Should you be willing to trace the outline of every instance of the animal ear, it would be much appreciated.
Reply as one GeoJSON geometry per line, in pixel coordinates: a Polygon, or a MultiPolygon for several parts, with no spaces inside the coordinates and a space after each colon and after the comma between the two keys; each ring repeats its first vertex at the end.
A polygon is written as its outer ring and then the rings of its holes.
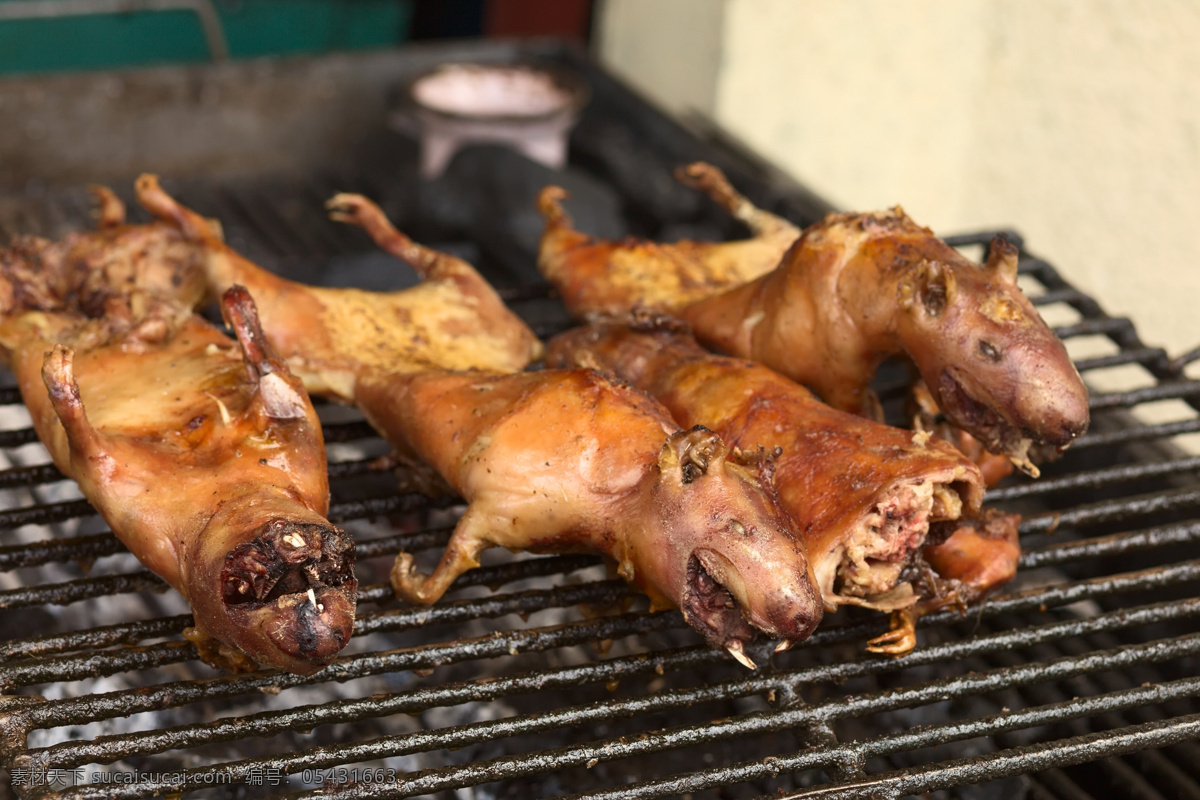
{"type": "Polygon", "coordinates": [[[952,268],[940,262],[924,260],[914,267],[907,280],[902,281],[898,288],[898,303],[902,309],[915,309],[919,307],[927,314],[933,316],[940,315],[947,305],[955,301],[957,290],[957,283],[952,268]]]}
{"type": "Polygon", "coordinates": [[[1016,282],[1018,263],[1018,248],[1011,243],[1001,234],[994,237],[990,244],[985,269],[1012,283],[1016,282]]]}
{"type": "Polygon", "coordinates": [[[727,451],[725,443],[717,434],[702,426],[698,425],[689,430],[680,431],[670,436],[660,455],[660,467],[665,471],[673,467],[681,472],[682,483],[690,483],[705,474],[713,463],[725,458],[727,451]]]}

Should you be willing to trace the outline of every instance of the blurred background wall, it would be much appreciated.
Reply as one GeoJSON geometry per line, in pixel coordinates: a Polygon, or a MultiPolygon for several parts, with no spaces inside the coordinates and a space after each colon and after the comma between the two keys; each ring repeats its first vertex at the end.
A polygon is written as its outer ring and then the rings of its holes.
{"type": "Polygon", "coordinates": [[[666,106],[705,114],[839,207],[868,210],[900,203],[915,219],[941,233],[1010,225],[1023,233],[1033,251],[1049,259],[1081,288],[1096,295],[1112,315],[1133,315],[1145,339],[1175,354],[1200,343],[1200,86],[1200,1],[1168,0],[1138,3],[1102,0],[601,0],[593,25],[596,53],[611,69],[666,106]]]}

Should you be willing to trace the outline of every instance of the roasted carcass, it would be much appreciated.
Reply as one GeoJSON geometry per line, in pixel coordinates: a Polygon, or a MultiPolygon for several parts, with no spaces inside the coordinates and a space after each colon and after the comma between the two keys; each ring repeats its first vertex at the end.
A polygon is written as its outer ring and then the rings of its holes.
{"type": "Polygon", "coordinates": [[[546,221],[539,254],[539,270],[555,284],[569,308],[590,313],[618,314],[637,306],[667,311],[744,284],[774,269],[785,251],[800,236],[800,230],[789,222],[754,206],[745,198],[736,192],[717,168],[699,161],[677,171],[676,178],[704,192],[752,230],[753,238],[719,243],[684,241],[663,244],[635,238],[617,242],[594,239],[574,229],[561,204],[567,193],[554,185],[543,190],[539,197],[539,209],[546,221]]]}
{"type": "Polygon", "coordinates": [[[646,313],[634,316],[632,327],[621,322],[596,323],[561,334],[549,343],[547,361],[551,366],[591,365],[627,380],[662,402],[681,425],[703,424],[745,451],[761,448],[775,453],[775,484],[782,503],[791,516],[806,547],[827,610],[848,604],[889,611],[912,608],[922,600],[920,588],[910,578],[931,526],[978,515],[984,487],[978,468],[954,448],[923,433],[907,432],[832,409],[815,399],[807,390],[767,368],[744,360],[708,354],[679,324],[646,313]]]}
{"type": "Polygon", "coordinates": [[[309,287],[273,276],[226,248],[204,220],[169,198],[149,175],[138,182],[139,201],[204,248],[206,273],[214,291],[234,282],[247,284],[258,300],[267,334],[311,390],[354,402],[406,459],[423,459],[471,503],[433,576],[415,574],[406,555],[398,560],[392,578],[398,594],[414,602],[434,602],[483,549],[496,543],[514,550],[602,552],[617,561],[620,573],[650,596],[657,606],[678,606],[705,638],[750,665],[743,646],[759,631],[789,642],[806,637],[822,615],[805,558],[772,494],[760,485],[759,462],[738,463],[716,436],[703,430],[681,432],[660,406],[634,391],[588,371],[517,373],[541,353],[540,343],[468,263],[417,245],[394,229],[378,208],[359,195],[339,195],[328,203],[334,218],[361,225],[381,247],[416,268],[424,283],[393,294],[309,287]]]}
{"type": "Polygon", "coordinates": [[[194,612],[197,643],[206,659],[239,669],[259,664],[308,675],[329,663],[351,637],[356,601],[353,542],[324,518],[330,497],[320,425],[301,384],[271,351],[256,318],[254,303],[242,288],[229,289],[222,307],[237,336],[237,343],[186,308],[149,291],[107,292],[99,316],[56,294],[52,281],[38,283],[22,254],[10,252],[2,256],[0,350],[15,375],[38,434],[60,471],[73,478],[116,535],[142,562],[185,596],[194,612]]]}
{"type": "Polygon", "coordinates": [[[719,436],[703,428],[680,429],[657,402],[592,370],[545,370],[509,375],[443,372],[363,375],[356,396],[369,421],[391,441],[432,465],[469,503],[436,570],[430,576],[416,572],[408,555],[397,560],[391,577],[397,594],[413,602],[437,601],[459,574],[478,565],[479,552],[494,545],[538,552],[598,552],[616,561],[618,573],[650,597],[654,608],[676,607],[707,640],[752,667],[744,646],[759,632],[789,644],[807,637],[823,615],[804,550],[770,488],[768,462],[729,451],[719,436]]]}
{"type": "Polygon", "coordinates": [[[417,286],[396,292],[375,292],[355,289],[314,287],[290,281],[262,269],[226,246],[212,223],[178,203],[163,191],[154,176],[142,175],[136,185],[138,200],[153,214],[174,226],[199,252],[211,292],[215,295],[236,284],[245,286],[256,300],[264,328],[274,347],[310,391],[353,403],[357,376],[368,371],[408,371],[432,369],[466,369],[519,370],[540,356],[541,343],[521,320],[507,308],[491,286],[467,262],[418,245],[393,228],[379,208],[360,195],[339,195],[328,203],[334,218],[362,226],[381,247],[413,267],[424,280],[417,286]]]}
{"type": "MultiPolygon", "coordinates": [[[[67,303],[89,315],[102,316],[109,298],[116,298],[107,313],[123,313],[134,290],[176,299],[184,307],[200,303],[207,291],[200,251],[171,224],[159,221],[138,225],[125,225],[125,207],[108,188],[96,186],[91,188],[98,201],[98,230],[71,233],[55,243],[35,236],[17,236],[0,257],[6,260],[4,290],[16,295],[0,299],[0,304],[24,308],[67,303]]],[[[216,223],[206,222],[219,235],[216,223]]]]}
{"type": "MultiPolygon", "coordinates": [[[[1027,453],[1034,443],[1063,449],[1086,430],[1089,420],[1087,393],[1063,346],[1016,284],[1017,250],[1002,238],[994,240],[985,265],[969,261],[896,208],[886,212],[834,214],[806,229],[773,271],[726,292],[683,302],[639,302],[653,309],[669,309],[689,322],[701,343],[733,355],[754,359],[815,390],[828,404],[856,414],[869,408],[868,384],[882,359],[906,353],[915,363],[943,413],[992,452],[1003,454],[1024,471],[1038,474],[1027,453]]],[[[575,315],[620,311],[598,288],[580,292],[577,282],[606,280],[605,271],[587,257],[575,259],[567,252],[542,252],[540,264],[555,264],[548,273],[575,315]]],[[[649,268],[641,276],[648,286],[657,282],[649,268]]],[[[551,218],[548,228],[562,227],[561,219],[551,218]]]]}

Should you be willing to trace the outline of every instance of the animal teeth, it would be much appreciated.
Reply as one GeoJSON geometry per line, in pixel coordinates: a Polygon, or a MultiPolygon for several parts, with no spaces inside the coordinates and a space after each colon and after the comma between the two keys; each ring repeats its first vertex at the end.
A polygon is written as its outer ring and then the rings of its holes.
{"type": "Polygon", "coordinates": [[[774,652],[778,653],[787,651],[795,644],[792,640],[783,639],[774,647],[774,652]]]}
{"type": "Polygon", "coordinates": [[[757,666],[754,661],[749,658],[744,652],[742,642],[735,640],[726,645],[728,652],[740,663],[747,668],[752,670],[756,670],[757,666]]]}

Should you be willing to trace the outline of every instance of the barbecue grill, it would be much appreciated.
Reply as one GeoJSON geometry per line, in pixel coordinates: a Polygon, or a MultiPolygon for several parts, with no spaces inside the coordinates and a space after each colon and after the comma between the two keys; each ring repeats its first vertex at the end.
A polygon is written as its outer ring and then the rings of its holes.
{"type": "MultiPolygon", "coordinates": [[[[321,405],[333,490],[331,518],[357,538],[360,588],[355,638],[334,664],[310,678],[277,673],[220,674],[201,663],[181,632],[190,624],[185,604],[125,551],[40,449],[15,389],[0,390],[0,759],[6,785],[22,798],[260,797],[385,798],[395,797],[760,798],[950,796],[977,798],[1200,798],[1200,625],[1200,460],[1177,445],[1200,428],[1200,382],[1184,376],[1187,361],[1142,344],[1131,320],[1115,317],[1021,245],[1021,283],[1064,339],[1091,385],[1126,388],[1092,393],[1093,428],[1037,481],[1015,478],[989,493],[987,503],[1024,514],[1022,571],[1015,583],[964,615],[950,609],[922,619],[918,649],[900,659],[869,655],[862,645],[887,627],[884,616],[844,612],[828,617],[811,640],[748,671],[699,639],[676,611],[653,613],[594,557],[495,554],[431,608],[395,602],[386,573],[399,549],[435,558],[462,508],[457,499],[403,492],[375,460],[388,449],[352,409],[321,405]],[[1175,417],[1148,422],[1139,412],[1169,402],[1175,417]]],[[[155,170],[184,203],[221,220],[230,243],[265,266],[304,280],[385,288],[403,284],[408,269],[375,252],[363,233],[325,220],[320,204],[337,189],[372,195],[414,238],[472,259],[542,335],[564,328],[567,318],[533,268],[538,223],[528,216],[545,170],[486,147],[463,153],[439,184],[418,183],[415,144],[385,128],[391,88],[442,60],[543,60],[584,76],[593,96],[571,143],[571,172],[601,223],[613,209],[625,232],[668,237],[740,235],[721,213],[668,179],[674,165],[700,158],[715,162],[754,202],[804,225],[827,207],[714,132],[667,119],[570,47],[546,41],[421,47],[375,55],[50,78],[0,85],[0,106],[14,123],[0,130],[1,231],[56,236],[88,225],[85,181],[110,181],[126,198],[137,171],[155,170]],[[461,199],[500,174],[476,211],[461,199]]],[[[875,385],[889,413],[898,414],[906,372],[893,364],[875,385]]],[[[995,230],[949,238],[976,255],[995,230]]]]}

